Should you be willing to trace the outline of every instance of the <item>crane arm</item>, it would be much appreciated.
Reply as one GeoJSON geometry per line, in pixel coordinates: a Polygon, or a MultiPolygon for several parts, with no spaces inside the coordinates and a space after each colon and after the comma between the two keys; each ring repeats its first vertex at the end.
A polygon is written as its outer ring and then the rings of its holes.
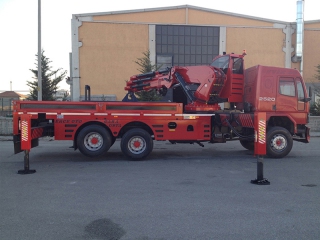
{"type": "Polygon", "coordinates": [[[200,66],[180,67],[176,66],[163,71],[151,72],[132,76],[126,84],[125,90],[132,93],[142,91],[147,91],[155,89],[161,94],[165,95],[167,89],[174,88],[179,86],[182,88],[190,102],[196,102],[198,101],[202,103],[210,101],[213,95],[217,97],[220,91],[223,86],[224,80],[224,74],[219,70],[213,67],[207,66],[200,66]]]}

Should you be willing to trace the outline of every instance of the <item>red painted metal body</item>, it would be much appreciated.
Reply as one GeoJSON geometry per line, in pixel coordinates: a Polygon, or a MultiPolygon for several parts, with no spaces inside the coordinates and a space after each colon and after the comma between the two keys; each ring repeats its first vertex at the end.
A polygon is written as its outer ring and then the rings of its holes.
{"type": "MultiPolygon", "coordinates": [[[[54,125],[54,135],[56,140],[73,140],[79,128],[86,124],[95,122],[104,125],[109,128],[114,137],[118,137],[120,132],[127,124],[131,124],[135,122],[141,122],[148,126],[154,133],[155,140],[205,140],[209,141],[211,136],[209,129],[212,114],[183,114],[183,105],[180,103],[166,103],[120,102],[54,102],[44,101],[40,102],[34,101],[22,101],[18,102],[14,102],[14,109],[17,118],[27,114],[31,119],[38,120],[38,113],[45,113],[47,120],[51,120],[54,125]],[[167,124],[174,121],[178,126],[174,128],[169,128],[167,124]],[[194,131],[186,131],[189,125],[194,126],[194,131]]],[[[20,132],[15,124],[14,135],[20,132]]]]}

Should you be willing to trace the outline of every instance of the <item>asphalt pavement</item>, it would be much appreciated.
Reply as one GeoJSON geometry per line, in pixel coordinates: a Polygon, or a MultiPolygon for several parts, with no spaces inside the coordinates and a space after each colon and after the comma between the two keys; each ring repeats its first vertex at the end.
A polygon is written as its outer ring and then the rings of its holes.
{"type": "Polygon", "coordinates": [[[20,175],[16,172],[24,168],[24,153],[13,155],[13,144],[10,137],[0,137],[0,239],[25,240],[104,239],[121,240],[230,239],[319,239],[320,233],[320,138],[313,135],[309,144],[294,142],[293,150],[286,158],[278,159],[264,158],[264,175],[272,184],[265,186],[254,185],[249,182],[257,177],[257,159],[251,151],[244,150],[238,142],[229,142],[225,144],[205,144],[204,148],[196,144],[179,144],[173,145],[167,142],[155,142],[153,151],[146,161],[130,161],[121,153],[118,140],[106,155],[93,159],[85,157],[71,148],[72,141],[55,141],[51,138],[40,139],[40,145],[30,151],[30,169],[35,169],[36,173],[28,175],[20,175]]]}

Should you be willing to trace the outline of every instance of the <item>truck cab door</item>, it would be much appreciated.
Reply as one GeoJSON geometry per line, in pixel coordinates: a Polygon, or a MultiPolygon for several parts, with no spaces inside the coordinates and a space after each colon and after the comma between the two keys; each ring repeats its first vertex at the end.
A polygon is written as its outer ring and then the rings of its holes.
{"type": "Polygon", "coordinates": [[[228,73],[228,78],[230,81],[230,91],[229,102],[243,102],[244,82],[244,62],[242,57],[231,57],[230,67],[231,65],[232,67],[228,73]]]}
{"type": "Polygon", "coordinates": [[[235,57],[227,55],[226,55],[219,58],[210,65],[215,67],[219,66],[221,70],[225,73],[226,77],[226,80],[222,89],[220,93],[219,97],[222,98],[228,99],[228,102],[232,102],[236,103],[239,102],[243,102],[244,80],[244,64],[243,57],[235,57]]]}

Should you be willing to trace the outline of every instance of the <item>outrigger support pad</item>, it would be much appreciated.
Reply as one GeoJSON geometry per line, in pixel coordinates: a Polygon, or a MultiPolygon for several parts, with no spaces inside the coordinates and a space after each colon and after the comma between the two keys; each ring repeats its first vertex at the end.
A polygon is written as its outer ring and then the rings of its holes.
{"type": "Polygon", "coordinates": [[[253,184],[260,185],[270,185],[270,182],[267,180],[269,179],[263,178],[263,156],[259,155],[258,154],[257,161],[257,179],[253,180],[251,180],[252,185],[253,184]]]}
{"type": "Polygon", "coordinates": [[[19,169],[18,174],[32,174],[36,172],[36,170],[30,170],[29,167],[29,152],[31,151],[27,150],[24,150],[25,155],[24,158],[24,170],[20,170],[19,169]]]}

